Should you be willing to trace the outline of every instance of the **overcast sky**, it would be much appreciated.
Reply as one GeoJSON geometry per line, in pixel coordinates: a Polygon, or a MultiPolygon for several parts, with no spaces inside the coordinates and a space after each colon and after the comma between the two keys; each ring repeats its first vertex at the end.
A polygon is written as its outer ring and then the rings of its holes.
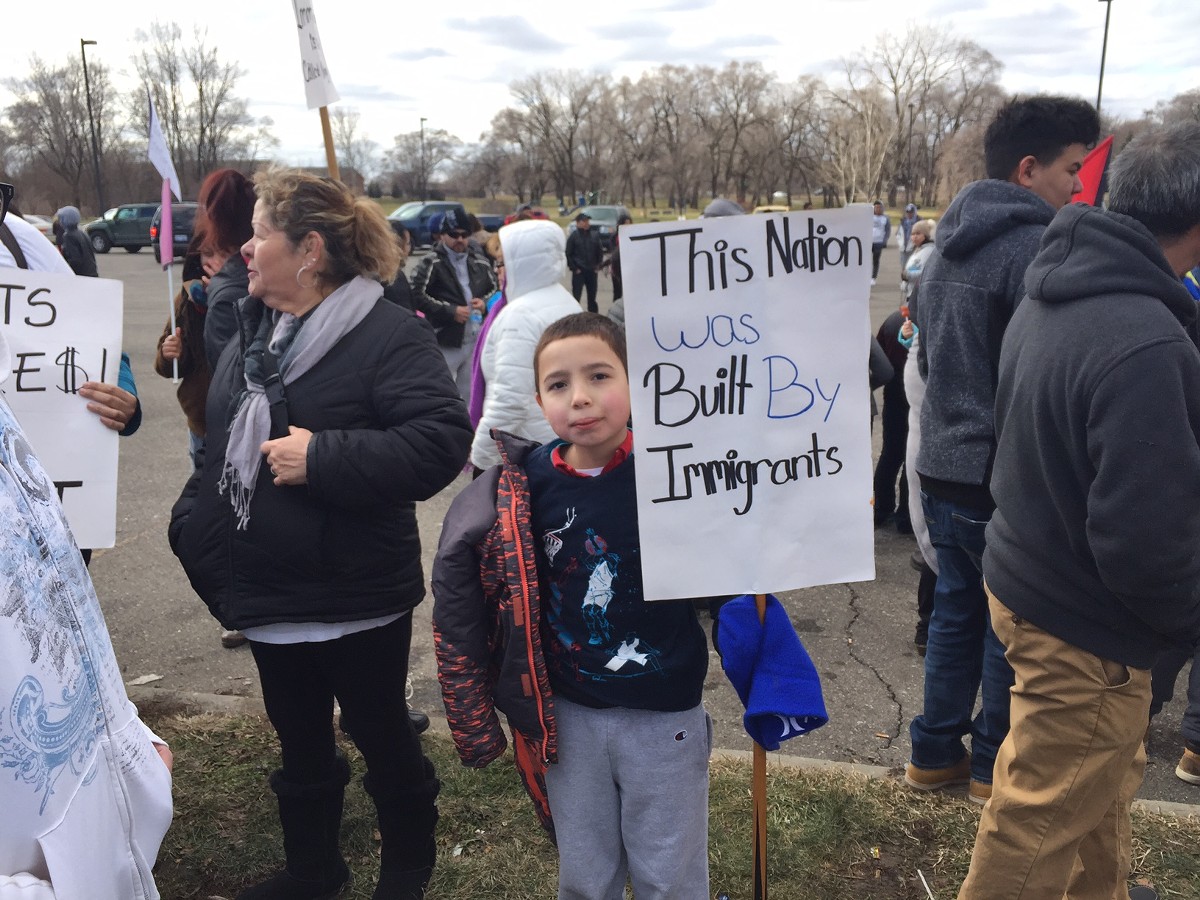
{"type": "MultiPolygon", "coordinates": [[[[444,128],[466,142],[478,140],[496,112],[511,102],[508,83],[529,73],[547,69],[599,70],[632,77],[664,63],[724,65],[729,60],[759,61],[785,81],[803,74],[835,75],[839,57],[854,56],[883,30],[902,34],[909,21],[947,26],[987,48],[1004,64],[1003,86],[1010,91],[1047,91],[1076,94],[1095,101],[1106,6],[1104,0],[927,0],[924,4],[899,0],[747,0],[497,0],[469,3],[312,0],[329,70],[344,103],[359,110],[366,134],[386,149],[396,134],[418,130],[421,116],[429,128],[444,128]]],[[[52,63],[79,60],[79,38],[99,41],[87,54],[111,67],[121,88],[132,86],[136,31],[169,10],[188,37],[198,24],[225,59],[237,60],[246,71],[237,91],[249,100],[251,114],[273,118],[282,158],[299,165],[324,163],[318,113],[306,111],[295,16],[291,0],[214,0],[171,4],[128,0],[55,0],[50,4],[7,0],[0,81],[26,73],[31,52],[52,63]]],[[[1103,108],[1130,118],[1184,90],[1200,87],[1200,3],[1195,0],[1113,0],[1103,98],[1103,108]]],[[[0,106],[11,102],[11,94],[0,85],[0,106]]]]}

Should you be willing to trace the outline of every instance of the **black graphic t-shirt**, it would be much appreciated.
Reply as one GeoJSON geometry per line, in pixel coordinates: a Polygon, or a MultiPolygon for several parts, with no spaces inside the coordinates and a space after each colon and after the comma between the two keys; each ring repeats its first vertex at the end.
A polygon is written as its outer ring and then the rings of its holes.
{"type": "Polygon", "coordinates": [[[559,442],[539,448],[527,460],[544,629],[543,645],[553,691],[573,702],[597,708],[616,707],[665,711],[687,710],[699,704],[708,663],[707,642],[691,603],[675,601],[648,602],[643,599],[633,456],[595,478],[557,470],[550,456],[559,442]]]}

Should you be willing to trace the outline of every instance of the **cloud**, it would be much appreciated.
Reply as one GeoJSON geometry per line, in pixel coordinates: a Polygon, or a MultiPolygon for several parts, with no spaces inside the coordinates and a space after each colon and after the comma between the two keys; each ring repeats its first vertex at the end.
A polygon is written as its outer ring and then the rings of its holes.
{"type": "Polygon", "coordinates": [[[481,35],[496,46],[520,48],[522,53],[541,53],[558,52],[567,49],[569,45],[542,33],[533,28],[524,17],[514,16],[487,16],[474,19],[455,18],[448,21],[447,26],[452,29],[481,35]]]}
{"type": "Polygon", "coordinates": [[[402,94],[374,85],[350,84],[338,84],[338,91],[343,101],[353,100],[367,102],[407,103],[414,100],[414,96],[402,94]]]}
{"type": "Polygon", "coordinates": [[[698,11],[715,5],[716,0],[669,0],[656,6],[645,8],[649,12],[689,12],[698,11]]]}
{"type": "Polygon", "coordinates": [[[922,11],[922,19],[927,22],[933,22],[944,16],[984,10],[988,5],[988,0],[936,0],[930,6],[922,11]]]}
{"type": "Polygon", "coordinates": [[[666,62],[678,66],[699,65],[720,66],[731,60],[748,61],[754,58],[754,49],[779,45],[778,39],[769,35],[742,35],[715,39],[704,44],[692,46],[665,46],[663,42],[655,37],[640,36],[627,42],[615,58],[618,62],[633,63],[644,63],[651,67],[656,68],[666,62]]]}
{"type": "Polygon", "coordinates": [[[428,48],[394,51],[387,56],[391,59],[401,61],[420,61],[433,58],[450,56],[449,52],[442,48],[428,48]]]}
{"type": "Polygon", "coordinates": [[[631,41],[644,41],[656,39],[665,39],[675,30],[660,22],[654,22],[643,20],[636,20],[597,26],[592,30],[598,37],[610,40],[631,41]]]}

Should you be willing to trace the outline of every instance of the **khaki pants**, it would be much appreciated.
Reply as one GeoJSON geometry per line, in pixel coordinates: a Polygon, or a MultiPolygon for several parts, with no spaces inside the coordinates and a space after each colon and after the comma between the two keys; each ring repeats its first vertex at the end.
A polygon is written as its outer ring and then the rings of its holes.
{"type": "Polygon", "coordinates": [[[988,597],[993,626],[1016,676],[1011,693],[1011,729],[996,758],[992,797],[983,810],[969,872],[958,896],[962,900],[1128,900],[1127,882],[1131,861],[1130,806],[1143,777],[1146,757],[1143,743],[1151,694],[1149,673],[1096,657],[1041,630],[1010,612],[989,590],[988,597]]]}

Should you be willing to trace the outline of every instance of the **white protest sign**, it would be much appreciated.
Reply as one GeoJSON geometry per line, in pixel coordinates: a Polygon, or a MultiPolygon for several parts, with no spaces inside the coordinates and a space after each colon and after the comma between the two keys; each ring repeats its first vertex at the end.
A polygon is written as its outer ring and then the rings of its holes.
{"type": "Polygon", "coordinates": [[[625,299],[644,593],[649,600],[770,591],[874,578],[872,474],[868,372],[870,330],[868,313],[871,224],[867,208],[820,212],[739,216],[626,227],[620,235],[625,299]]]}
{"type": "Polygon", "coordinates": [[[327,106],[337,101],[339,97],[327,66],[311,0],[293,0],[293,4],[298,32],[302,65],[302,72],[305,84],[307,107],[311,109],[327,106]]]}
{"type": "Polygon", "coordinates": [[[10,350],[11,363],[2,387],[4,397],[18,419],[37,456],[58,489],[70,527],[80,547],[101,548],[115,545],[118,450],[118,435],[86,408],[87,401],[76,392],[87,380],[117,384],[121,358],[123,286],[119,281],[5,268],[0,270],[0,323],[10,350]]]}

